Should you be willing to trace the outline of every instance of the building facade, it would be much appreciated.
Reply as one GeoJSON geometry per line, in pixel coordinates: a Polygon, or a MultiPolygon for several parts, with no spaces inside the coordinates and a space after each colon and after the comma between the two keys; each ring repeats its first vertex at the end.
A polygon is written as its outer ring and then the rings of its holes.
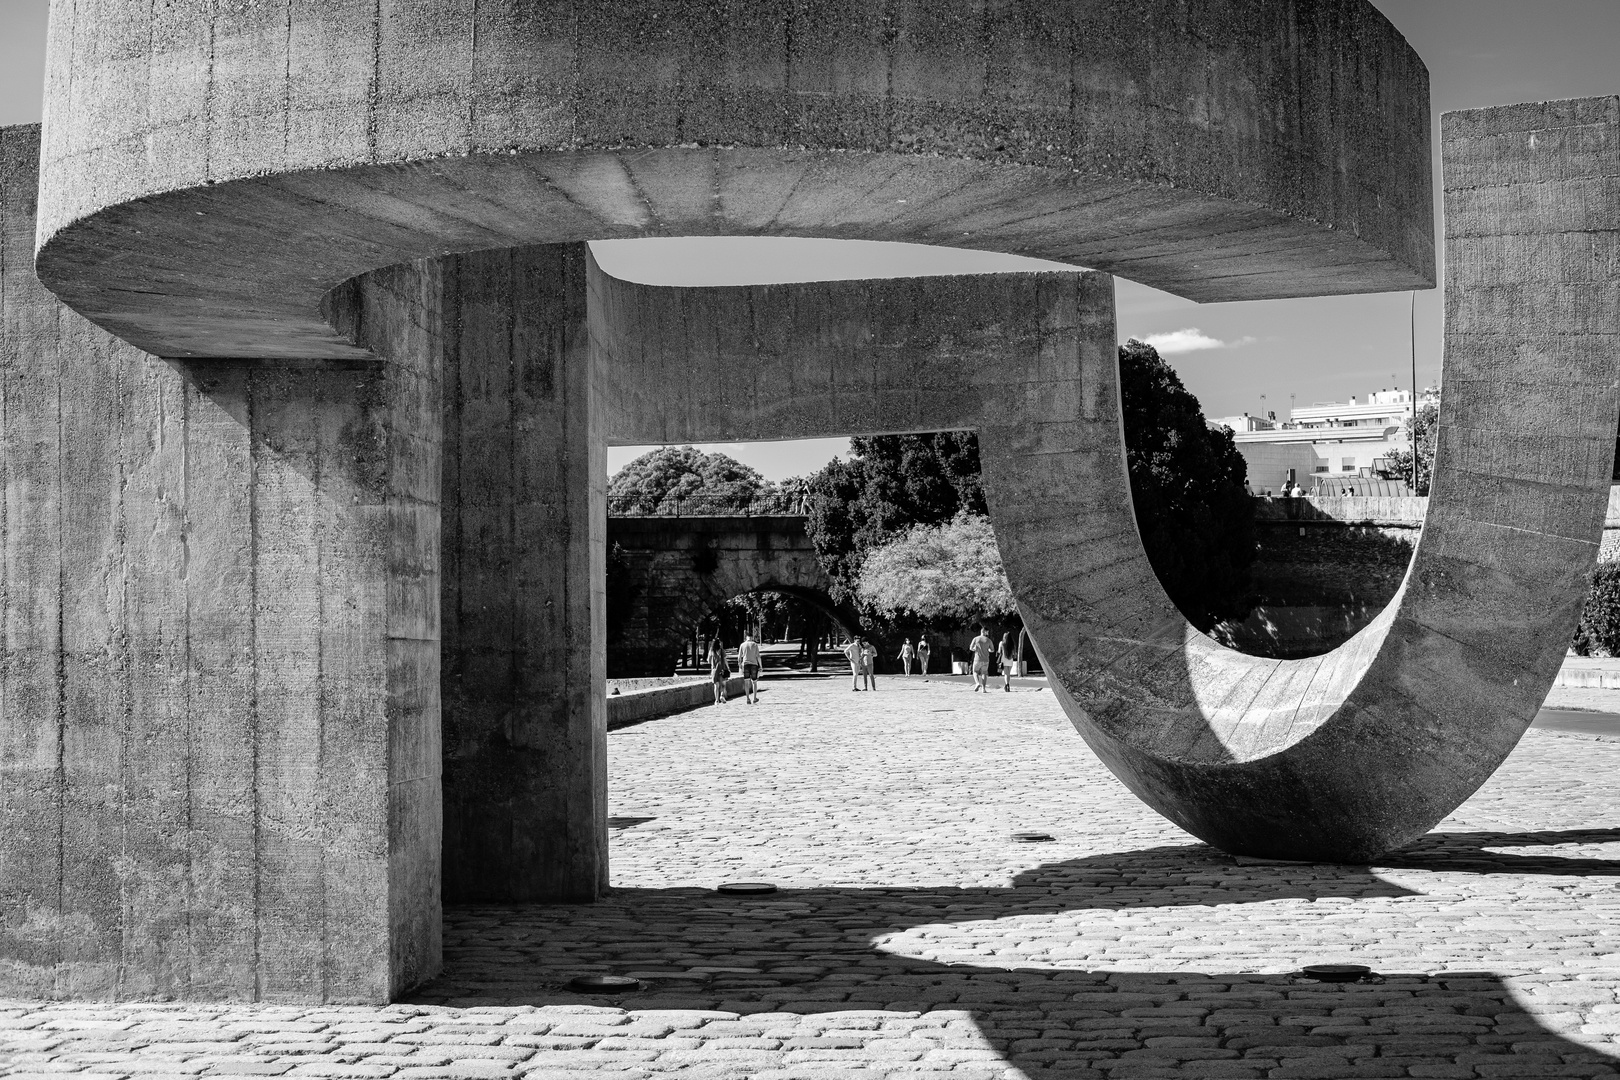
{"type": "MultiPolygon", "coordinates": [[[[1279,493],[1292,481],[1306,491],[1327,495],[1356,494],[1402,494],[1384,487],[1406,481],[1394,470],[1393,455],[1411,449],[1407,421],[1413,414],[1413,395],[1409,390],[1379,390],[1360,400],[1352,396],[1348,402],[1321,402],[1291,410],[1287,421],[1244,415],[1213,420],[1210,424],[1228,428],[1248,465],[1249,484],[1258,494],[1279,493]],[[1363,491],[1351,492],[1359,480],[1363,491]]],[[[1417,407],[1438,403],[1439,389],[1429,387],[1418,394],[1417,407]]]]}

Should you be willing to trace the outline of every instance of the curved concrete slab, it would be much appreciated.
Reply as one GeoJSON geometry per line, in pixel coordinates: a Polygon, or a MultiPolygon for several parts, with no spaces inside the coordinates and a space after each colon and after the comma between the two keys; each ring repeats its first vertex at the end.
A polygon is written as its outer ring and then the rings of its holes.
{"type": "Polygon", "coordinates": [[[1234,653],[1194,630],[1169,602],[1141,551],[1124,464],[1110,281],[1101,274],[1009,275],[681,290],[597,279],[593,327],[616,383],[609,405],[611,437],[631,443],[800,437],[832,433],[976,428],[980,433],[987,499],[1018,604],[1067,714],[1099,755],[1138,796],[1190,832],[1230,852],[1299,859],[1363,862],[1421,835],[1464,801],[1500,764],[1529,725],[1557,674],[1595,561],[1607,504],[1617,419],[1615,351],[1620,339],[1612,190],[1620,180],[1620,115],[1615,98],[1454,114],[1447,118],[1448,324],[1440,446],[1426,526],[1402,591],[1376,620],[1342,647],[1320,657],[1285,662],[1234,653]],[[721,400],[705,392],[724,371],[749,372],[752,379],[721,400]]]}
{"type": "Polygon", "coordinates": [[[327,290],[370,269],[450,252],[617,237],[700,234],[800,235],[893,240],[1024,253],[1112,271],[1202,301],[1418,288],[1433,284],[1427,71],[1408,46],[1367,0],[1109,4],[1075,1],[997,7],[904,0],[881,10],[846,0],[732,0],[708,7],[653,0],[474,9],[445,0],[251,7],[90,0],[53,6],[37,267],[45,283],[79,313],[149,352],[172,357],[345,357],[358,350],[321,315],[327,290]]]}
{"type": "MultiPolygon", "coordinates": [[[[176,369],[238,380],[247,397],[211,390],[218,439],[252,467],[219,475],[219,505],[253,511],[250,615],[267,659],[245,690],[258,744],[314,750],[341,798],[302,788],[308,768],[282,778],[316,825],[264,813],[227,877],[297,914],[316,860],[281,856],[284,840],[359,829],[354,873],[334,867],[318,968],[245,918],[196,945],[198,971],[235,963],[229,978],[174,979],[165,950],[117,955],[122,942],[159,939],[165,912],[140,909],[88,947],[86,963],[183,993],[344,1000],[384,997],[432,971],[438,906],[437,723],[443,717],[443,895],[457,900],[591,900],[607,882],[602,653],[605,443],[977,427],[1008,571],[1066,711],[1137,794],[1181,824],[1229,850],[1314,858],[1365,859],[1428,827],[1485,778],[1518,738],[1557,667],[1601,526],[1615,431],[1617,105],[1609,99],[1463,114],[1446,129],[1451,285],[1441,454],[1426,535],[1398,602],[1342,650],[1310,661],[1262,661],[1227,652],[1192,632],[1164,599],[1137,542],[1122,465],[1109,277],[1090,273],[658,294],[593,274],[583,239],[704,233],[863,237],[1018,252],[1103,268],[1203,301],[1418,287],[1433,282],[1427,80],[1420,61],[1366,0],[981,5],[897,0],[882,13],[836,0],[696,6],[665,0],[474,8],[433,0],[269,6],[81,0],[54,4],[36,246],[37,277],[75,311],[153,357],[250,360],[176,369]]],[[[59,778],[59,805],[90,797],[122,674],[89,666],[83,718],[50,729],[92,747],[89,770],[59,778]]],[[[112,902],[106,864],[93,880],[27,881],[6,903],[112,902]]],[[[185,553],[234,551],[242,529],[203,507],[182,519],[185,553]]],[[[213,760],[190,736],[164,743],[148,772],[192,776],[213,760]]],[[[207,875],[164,856],[138,861],[192,888],[207,875]]],[[[38,451],[15,424],[2,432],[7,464],[38,451]]],[[[14,832],[33,845],[53,810],[41,801],[14,832]]],[[[9,230],[33,208],[8,171],[9,230]]],[[[94,386],[128,397],[102,350],[94,386]]],[[[41,294],[6,312],[57,318],[41,294]]],[[[67,622],[96,611],[96,597],[74,594],[67,622]]],[[[188,693],[179,682],[153,692],[164,709],[188,693]]],[[[188,651],[173,662],[189,678],[208,672],[188,651]]],[[[7,332],[7,357],[36,340],[7,332]]],[[[51,569],[27,564],[28,589],[51,569]]]]}

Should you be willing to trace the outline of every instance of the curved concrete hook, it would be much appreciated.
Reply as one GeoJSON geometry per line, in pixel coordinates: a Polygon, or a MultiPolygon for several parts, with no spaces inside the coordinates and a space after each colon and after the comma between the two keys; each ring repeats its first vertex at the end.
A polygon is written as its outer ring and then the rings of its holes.
{"type": "MultiPolygon", "coordinates": [[[[1011,580],[1053,686],[1078,731],[1134,793],[1181,826],[1227,851],[1300,859],[1364,862],[1425,832],[1464,801],[1501,763],[1535,716],[1562,661],[1597,553],[1613,464],[1617,412],[1615,346],[1620,337],[1612,186],[1620,165],[1616,98],[1451,113],[1444,128],[1447,221],[1447,337],[1436,473],[1422,537],[1402,588],[1384,612],[1346,644],[1324,656],[1283,662],[1240,655],[1193,631],[1168,604],[1141,551],[1124,483],[1116,410],[1101,411],[1057,454],[1033,446],[1019,425],[982,429],[986,491],[1011,580]]],[[[1096,372],[1115,399],[1116,372],[1096,372]]]]}
{"type": "Polygon", "coordinates": [[[1620,407],[1612,352],[1620,330],[1611,265],[1586,254],[1614,242],[1602,179],[1620,171],[1615,99],[1457,113],[1447,119],[1449,246],[1448,329],[1440,451],[1425,531],[1399,596],[1359,635],[1327,655],[1289,662],[1237,654],[1192,629],[1166,598],[1139,543],[1125,469],[1110,279],[1100,274],[1008,275],[709,289],[659,289],[592,275],[593,339],[608,372],[610,440],[626,443],[777,438],[823,433],[979,429],[987,500],[1020,609],[1066,713],[1097,753],[1138,796],[1185,829],[1228,851],[1301,859],[1364,862],[1425,832],[1467,798],[1505,759],[1543,702],[1576,621],[1603,525],[1620,407]],[[752,371],[755,383],[717,402],[706,391],[728,371],[752,371]]]}
{"type": "MultiPolygon", "coordinates": [[[[772,0],[735,19],[671,18],[656,41],[639,34],[657,5],[641,0],[550,8],[482,26],[473,55],[461,48],[464,10],[435,0],[386,25],[379,13],[289,32],[286,63],[264,64],[261,24],[231,8],[180,26],[129,0],[81,9],[55,5],[36,264],[40,278],[76,311],[142,348],[162,356],[324,358],[370,356],[331,297],[368,270],[457,252],[622,236],[724,233],[866,237],[1026,252],[1119,271],[1197,299],[1240,299],[1413,287],[1430,281],[1427,77],[1414,53],[1366,0],[1314,4],[1307,23],[1292,0],[1253,0],[1166,13],[1144,40],[1137,9],[1055,4],[1048,17],[970,25],[910,0],[880,20],[772,0]],[[157,70],[227,71],[173,116],[132,108],[157,70]],[[354,39],[376,41],[369,58],[353,55],[354,39]],[[981,72],[986,54],[1018,63],[981,72]]],[[[972,416],[969,393],[921,390],[822,402],[823,433],[905,429],[954,417],[984,431],[993,512],[1036,642],[1081,730],[1141,796],[1189,829],[1232,850],[1362,859],[1428,827],[1475,787],[1511,747],[1552,677],[1593,555],[1613,448],[1615,400],[1611,357],[1613,286],[1602,186],[1615,174],[1612,99],[1461,120],[1447,145],[1453,179],[1451,334],[1440,470],[1426,538],[1397,605],[1329,657],[1286,663],[1243,659],[1192,633],[1166,602],[1142,559],[1120,474],[1118,421],[1109,348],[1057,374],[1071,401],[1042,381],[1010,386],[992,364],[972,416]],[[1550,323],[1580,286],[1591,290],[1579,338],[1550,323]],[[1541,231],[1493,237],[1493,220],[1541,231]],[[1575,417],[1571,434],[1540,417],[1575,417]],[[887,410],[912,400],[911,424],[887,410]]]]}

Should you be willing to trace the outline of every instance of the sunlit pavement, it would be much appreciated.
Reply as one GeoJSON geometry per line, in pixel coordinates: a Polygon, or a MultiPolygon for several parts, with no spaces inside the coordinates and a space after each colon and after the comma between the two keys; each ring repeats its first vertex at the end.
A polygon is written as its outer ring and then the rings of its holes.
{"type": "Polygon", "coordinates": [[[453,909],[447,913],[446,974],[404,1003],[384,1008],[163,1005],[17,1005],[0,1011],[0,1053],[8,1075],[72,1072],[105,1077],[217,1074],[365,1077],[1021,1077],[1508,1077],[1613,1075],[1620,1060],[1620,969],[1615,962],[1620,869],[1620,745],[1577,732],[1532,730],[1499,774],[1434,834],[1374,867],[1283,865],[1236,860],[1195,841],[1136,802],[1091,755],[1038,682],[976,695],[967,680],[880,678],[877,692],[851,693],[847,678],[766,680],[759,705],[736,700],[612,734],[613,895],[593,906],[453,909]],[[564,989],[569,977],[591,973],[633,976],[643,989],[621,997],[588,997],[564,989]],[[1313,983],[1294,974],[1306,963],[1366,963],[1377,977],[1351,984],[1313,983]],[[776,894],[733,898],[712,891],[725,881],[771,881],[776,894]],[[1048,833],[1050,843],[1014,843],[1013,832],[1048,833]]]}

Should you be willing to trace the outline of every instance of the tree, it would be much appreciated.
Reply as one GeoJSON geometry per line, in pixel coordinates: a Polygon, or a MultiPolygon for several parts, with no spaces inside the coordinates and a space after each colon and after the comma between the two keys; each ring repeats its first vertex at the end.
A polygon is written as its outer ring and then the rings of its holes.
{"type": "Polygon", "coordinates": [[[659,448],[633,460],[610,479],[606,493],[615,509],[651,513],[673,509],[674,501],[698,497],[745,505],[772,492],[773,488],[757,471],[724,454],[703,452],[691,446],[659,448]]]}
{"type": "Polygon", "coordinates": [[[1570,645],[1578,655],[1587,656],[1596,651],[1611,656],[1620,655],[1620,563],[1602,563],[1589,574],[1589,591],[1583,607],[1581,618],[1570,645]]]}
{"type": "Polygon", "coordinates": [[[1195,626],[1204,631],[1220,620],[1245,618],[1253,606],[1249,577],[1255,553],[1252,498],[1246,487],[1246,463],[1227,428],[1210,429],[1197,401],[1152,346],[1133,339],[1120,348],[1120,372],[1127,464],[1137,522],[1149,562],[1171,600],[1195,626]]]}
{"type": "MultiPolygon", "coordinates": [[[[1405,423],[1409,446],[1415,446],[1418,453],[1416,482],[1413,486],[1415,495],[1428,496],[1430,487],[1437,439],[1438,407],[1432,403],[1420,406],[1414,417],[1409,417],[1405,423]]],[[[1413,480],[1412,460],[1413,456],[1412,450],[1408,449],[1390,455],[1393,470],[1396,476],[1411,484],[1413,480]]]]}
{"type": "Polygon", "coordinates": [[[958,623],[975,618],[1008,616],[1016,610],[1013,594],[1004,572],[989,517],[962,512],[945,525],[918,525],[891,542],[872,549],[866,556],[855,591],[863,607],[895,618],[910,613],[926,621],[950,620],[958,623]]]}
{"type": "MultiPolygon", "coordinates": [[[[1227,429],[1210,430],[1197,400],[1151,346],[1134,339],[1120,348],[1119,357],[1128,474],[1146,554],[1169,597],[1194,625],[1205,631],[1223,619],[1244,619],[1252,607],[1249,576],[1255,549],[1252,500],[1246,488],[1246,464],[1227,429]]],[[[832,579],[835,600],[860,599],[858,580],[869,555],[920,525],[943,525],[961,512],[986,514],[979,478],[978,443],[973,433],[958,432],[921,436],[888,436],[852,440],[853,457],[833,462],[810,479],[812,494],[808,528],[824,570],[832,579]]]]}
{"type": "Polygon", "coordinates": [[[858,580],[867,554],[920,524],[937,525],[951,521],[961,511],[984,515],[986,510],[980,485],[977,436],[969,432],[944,432],[927,435],[858,437],[851,440],[851,458],[833,461],[806,481],[809,491],[807,528],[822,566],[832,580],[831,597],[840,603],[856,599],[858,580]]]}

